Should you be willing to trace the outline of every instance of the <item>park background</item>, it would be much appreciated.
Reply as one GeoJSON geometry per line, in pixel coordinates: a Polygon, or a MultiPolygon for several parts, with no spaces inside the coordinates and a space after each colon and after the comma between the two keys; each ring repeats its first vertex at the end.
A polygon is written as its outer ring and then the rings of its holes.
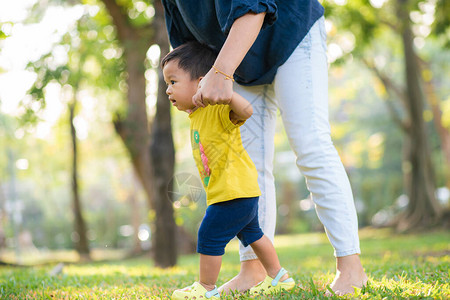
{"type": "MultiPolygon", "coordinates": [[[[183,265],[184,255],[195,251],[196,232],[205,209],[205,201],[191,153],[186,114],[173,108],[167,98],[159,67],[160,57],[169,51],[162,7],[159,1],[117,0],[32,0],[12,1],[0,0],[0,262],[8,266],[47,264],[62,262],[88,264],[93,261],[141,257],[142,263],[161,268],[183,265]]],[[[429,236],[439,259],[432,269],[440,265],[448,281],[449,252],[450,144],[450,5],[448,1],[335,0],[322,2],[326,9],[326,26],[328,37],[330,120],[333,140],[351,181],[363,239],[385,238],[388,249],[390,240],[429,236]]],[[[283,236],[281,244],[308,245],[309,239],[324,242],[325,256],[332,259],[332,248],[327,242],[302,176],[298,170],[282,125],[278,119],[275,141],[274,172],[277,190],[277,234],[283,236]]],[[[15,273],[14,269],[4,269],[5,279],[15,273]]]]}

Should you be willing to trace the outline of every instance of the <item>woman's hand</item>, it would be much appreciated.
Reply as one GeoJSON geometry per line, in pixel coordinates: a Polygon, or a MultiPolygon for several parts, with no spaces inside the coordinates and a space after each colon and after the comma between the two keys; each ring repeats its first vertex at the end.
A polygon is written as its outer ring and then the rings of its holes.
{"type": "Polygon", "coordinates": [[[229,104],[233,95],[233,84],[231,79],[227,79],[223,74],[218,73],[212,68],[201,80],[199,83],[197,92],[192,99],[193,104],[196,106],[204,107],[208,105],[225,104],[229,104]]]}
{"type": "MultiPolygon", "coordinates": [[[[247,13],[234,21],[227,38],[214,64],[217,69],[231,77],[256,39],[259,33],[265,18],[265,13],[253,14],[255,13],[247,13]]],[[[231,100],[233,93],[233,84],[231,79],[226,79],[225,75],[218,73],[212,68],[200,82],[198,88],[197,93],[193,96],[192,101],[194,105],[202,107],[209,105],[224,104],[228,104],[231,100]]]]}

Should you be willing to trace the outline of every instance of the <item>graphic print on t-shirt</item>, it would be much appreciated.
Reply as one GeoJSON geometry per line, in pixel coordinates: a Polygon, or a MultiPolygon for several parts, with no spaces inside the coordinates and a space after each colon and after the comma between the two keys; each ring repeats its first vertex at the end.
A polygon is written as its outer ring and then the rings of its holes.
{"type": "Polygon", "coordinates": [[[208,164],[208,159],[205,153],[204,148],[200,141],[200,136],[198,131],[196,130],[192,130],[191,133],[191,139],[195,142],[190,144],[192,144],[193,151],[196,151],[197,148],[199,152],[200,150],[200,156],[203,167],[203,171],[200,172],[200,175],[205,187],[207,187],[209,182],[210,176],[210,170],[208,164]]]}

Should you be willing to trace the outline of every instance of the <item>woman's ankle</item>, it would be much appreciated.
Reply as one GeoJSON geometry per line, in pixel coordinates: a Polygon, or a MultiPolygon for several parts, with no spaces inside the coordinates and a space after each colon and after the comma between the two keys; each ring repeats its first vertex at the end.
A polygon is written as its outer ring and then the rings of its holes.
{"type": "Polygon", "coordinates": [[[266,271],[259,259],[252,259],[254,260],[249,260],[241,262],[241,267],[240,274],[246,276],[259,277],[263,277],[263,279],[266,275],[266,271]]]}

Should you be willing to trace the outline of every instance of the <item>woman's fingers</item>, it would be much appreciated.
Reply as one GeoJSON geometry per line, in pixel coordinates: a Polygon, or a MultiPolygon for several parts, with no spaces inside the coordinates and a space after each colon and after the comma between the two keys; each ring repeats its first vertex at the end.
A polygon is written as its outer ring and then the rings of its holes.
{"type": "Polygon", "coordinates": [[[224,104],[228,104],[231,100],[233,93],[233,88],[231,80],[225,78],[222,74],[216,74],[212,68],[205,76],[201,81],[199,85],[199,90],[201,93],[202,100],[204,104],[209,105],[224,104]]]}

